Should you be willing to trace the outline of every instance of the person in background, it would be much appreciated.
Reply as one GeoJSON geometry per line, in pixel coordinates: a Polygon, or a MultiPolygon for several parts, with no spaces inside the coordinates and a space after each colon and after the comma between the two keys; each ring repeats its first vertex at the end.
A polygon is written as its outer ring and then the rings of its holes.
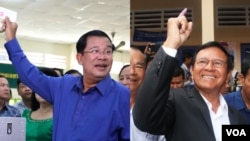
{"type": "Polygon", "coordinates": [[[64,75],[69,74],[75,76],[82,76],[82,72],[81,74],[78,70],[72,69],[69,70],[64,73],[64,75]]]}
{"type": "Polygon", "coordinates": [[[130,65],[128,64],[126,65],[125,65],[121,68],[118,77],[119,75],[119,82],[124,85],[124,86],[129,87],[130,77],[130,65]]]}
{"type": "Polygon", "coordinates": [[[130,51],[130,80],[129,84],[130,92],[130,107],[132,108],[134,105],[137,95],[138,90],[143,80],[145,71],[146,69],[147,62],[146,61],[146,57],[144,53],[139,49],[136,47],[131,46],[130,51]]]}
{"type": "Polygon", "coordinates": [[[153,134],[166,135],[168,141],[218,141],[222,140],[222,125],[237,124],[246,124],[246,119],[236,110],[232,107],[228,105],[221,94],[221,90],[230,79],[232,68],[232,62],[228,52],[220,43],[212,41],[204,44],[199,48],[196,51],[192,59],[192,64],[190,68],[194,83],[194,88],[190,90],[184,88],[180,89],[170,89],[171,78],[173,77],[174,69],[178,61],[176,57],[179,48],[190,36],[192,29],[192,22],[188,22],[187,18],[184,16],[188,9],[184,9],[178,17],[168,19],[167,26],[167,38],[155,56],[151,64],[147,70],[143,81],[138,92],[137,98],[133,110],[133,117],[135,125],[141,130],[153,134]]]}
{"type": "Polygon", "coordinates": [[[224,97],[228,104],[232,106],[242,113],[242,115],[244,115],[247,119],[249,125],[250,123],[250,59],[244,59],[241,65],[241,72],[238,77],[241,85],[241,89],[238,91],[226,94],[224,97]]]}
{"type": "Polygon", "coordinates": [[[185,79],[185,75],[184,70],[177,65],[176,66],[174,72],[173,77],[171,81],[170,87],[173,88],[183,88],[184,86],[185,79]]]}
{"type": "Polygon", "coordinates": [[[185,80],[184,87],[188,87],[187,88],[192,85],[193,85],[192,82],[192,77],[190,71],[190,67],[193,55],[189,52],[184,52],[182,56],[182,63],[181,68],[184,70],[185,74],[185,80]]]}
{"type": "Polygon", "coordinates": [[[10,90],[9,83],[6,77],[2,75],[0,75],[0,117],[21,117],[21,114],[19,110],[12,106],[7,103],[8,99],[9,101],[10,95],[10,90]]]}
{"type": "Polygon", "coordinates": [[[158,44],[153,43],[149,42],[149,44],[148,42],[144,50],[144,53],[146,56],[147,68],[149,66],[158,50],[160,47],[160,45],[158,44]]]}
{"type": "Polygon", "coordinates": [[[30,109],[31,107],[31,99],[32,91],[28,86],[21,82],[21,81],[18,77],[17,82],[17,90],[18,94],[21,98],[21,101],[14,103],[14,105],[13,106],[17,108],[21,113],[22,114],[25,109],[30,109]]]}
{"type": "Polygon", "coordinates": [[[227,82],[226,82],[224,87],[222,88],[221,93],[222,95],[226,95],[226,94],[230,93],[230,83],[229,85],[230,81],[230,80],[227,82]]]}
{"type": "Polygon", "coordinates": [[[100,141],[104,140],[113,141],[130,141],[129,112],[129,102],[130,94],[129,89],[110,77],[110,71],[112,66],[114,46],[109,36],[104,32],[100,30],[92,30],[82,35],[76,44],[76,48],[77,52],[76,56],[78,63],[82,65],[84,74],[84,77],[77,77],[70,75],[65,75],[62,77],[50,77],[40,72],[37,67],[30,63],[26,56],[23,52],[16,38],[17,23],[10,22],[9,18],[6,16],[3,22],[2,30],[3,29],[6,42],[4,45],[8,53],[10,59],[21,80],[34,91],[47,101],[53,105],[53,141],[74,141],[78,140],[95,141],[100,141]]]}
{"type": "Polygon", "coordinates": [[[234,60],[235,60],[233,55],[231,55],[233,66],[232,76],[231,77],[228,86],[229,84],[229,88],[228,92],[234,92],[239,90],[240,89],[240,85],[238,80],[240,79],[238,79],[239,71],[235,69],[235,65],[234,60]]]}
{"type": "Polygon", "coordinates": [[[130,118],[130,140],[133,141],[164,141],[165,139],[165,137],[164,136],[160,136],[147,133],[148,132],[143,132],[137,128],[134,124],[132,114],[132,110],[136,100],[138,90],[144,78],[145,71],[147,67],[146,56],[141,50],[137,48],[132,46],[130,50],[130,66],[131,64],[130,71],[130,81],[129,86],[131,94],[130,105],[131,109],[130,118]]]}
{"type": "MultiPolygon", "coordinates": [[[[52,105],[33,91],[32,93],[31,100],[31,110],[24,110],[22,117],[25,117],[26,119],[26,141],[52,141],[52,135],[53,119],[52,121],[53,113],[53,109],[52,105]]],[[[53,70],[49,68],[41,68],[40,71],[48,76],[57,77],[58,77],[58,74],[53,70]]]]}

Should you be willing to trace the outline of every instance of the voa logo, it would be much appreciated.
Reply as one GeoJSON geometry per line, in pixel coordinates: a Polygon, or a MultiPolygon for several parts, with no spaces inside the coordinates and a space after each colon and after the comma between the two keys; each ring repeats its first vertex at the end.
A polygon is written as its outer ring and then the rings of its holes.
{"type": "Polygon", "coordinates": [[[230,136],[246,136],[246,133],[244,129],[226,129],[227,135],[230,136]]]}

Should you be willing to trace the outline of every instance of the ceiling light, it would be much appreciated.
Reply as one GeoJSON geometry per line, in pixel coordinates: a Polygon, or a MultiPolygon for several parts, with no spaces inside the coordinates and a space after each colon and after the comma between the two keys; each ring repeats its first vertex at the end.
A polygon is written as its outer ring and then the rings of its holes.
{"type": "Polygon", "coordinates": [[[102,1],[98,1],[98,4],[103,5],[107,4],[106,3],[102,1]]]}
{"type": "Polygon", "coordinates": [[[80,16],[72,16],[72,18],[79,20],[84,19],[80,16]]]}

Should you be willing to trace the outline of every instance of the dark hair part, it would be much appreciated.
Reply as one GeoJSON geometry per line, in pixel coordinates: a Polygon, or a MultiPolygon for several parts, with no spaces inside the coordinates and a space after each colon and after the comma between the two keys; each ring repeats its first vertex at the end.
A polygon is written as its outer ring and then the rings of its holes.
{"type": "Polygon", "coordinates": [[[185,73],[183,69],[181,67],[177,66],[175,68],[173,77],[174,77],[182,76],[183,80],[185,77],[185,73]]]}
{"type": "Polygon", "coordinates": [[[241,67],[241,74],[245,77],[246,77],[250,69],[250,59],[249,58],[245,58],[242,62],[241,67]]]}
{"type": "Polygon", "coordinates": [[[66,71],[64,75],[69,74],[78,74],[82,76],[82,75],[79,71],[74,69],[69,69],[71,70],[66,71]]]}
{"type": "Polygon", "coordinates": [[[189,52],[183,52],[182,57],[182,61],[183,63],[186,59],[194,57],[193,56],[193,54],[189,52]]]}
{"type": "Polygon", "coordinates": [[[120,76],[122,71],[126,68],[130,66],[130,64],[126,64],[128,65],[125,65],[121,68],[118,76],[120,76]]]}
{"type": "Polygon", "coordinates": [[[220,49],[226,56],[227,58],[226,64],[227,62],[227,72],[231,71],[233,69],[233,65],[231,56],[228,52],[224,47],[224,46],[219,43],[220,42],[215,41],[212,41],[208,42],[204,44],[199,48],[198,48],[194,54],[194,55],[192,59],[191,65],[194,66],[197,55],[201,50],[213,47],[220,49]]]}
{"type": "MultiPolygon", "coordinates": [[[[31,110],[33,111],[37,111],[35,110],[39,109],[40,105],[36,98],[35,97],[35,93],[33,90],[31,98],[31,110]]],[[[48,76],[58,77],[58,75],[53,69],[47,68],[40,68],[39,70],[43,73],[47,75],[48,76]]]]}
{"type": "Polygon", "coordinates": [[[90,31],[82,35],[79,39],[76,44],[77,53],[82,53],[85,49],[87,45],[87,41],[88,37],[96,36],[100,37],[104,37],[108,38],[108,39],[111,43],[112,44],[111,47],[113,52],[115,49],[115,47],[112,42],[109,36],[104,32],[100,30],[93,30],[91,31],[90,31]]]}

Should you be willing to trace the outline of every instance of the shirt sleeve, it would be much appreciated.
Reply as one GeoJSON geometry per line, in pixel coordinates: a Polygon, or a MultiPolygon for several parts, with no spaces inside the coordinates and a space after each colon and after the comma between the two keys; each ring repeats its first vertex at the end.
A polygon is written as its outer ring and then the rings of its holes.
{"type": "Polygon", "coordinates": [[[165,53],[172,57],[175,57],[177,53],[177,50],[172,48],[168,48],[163,46],[162,47],[165,53]]]}

